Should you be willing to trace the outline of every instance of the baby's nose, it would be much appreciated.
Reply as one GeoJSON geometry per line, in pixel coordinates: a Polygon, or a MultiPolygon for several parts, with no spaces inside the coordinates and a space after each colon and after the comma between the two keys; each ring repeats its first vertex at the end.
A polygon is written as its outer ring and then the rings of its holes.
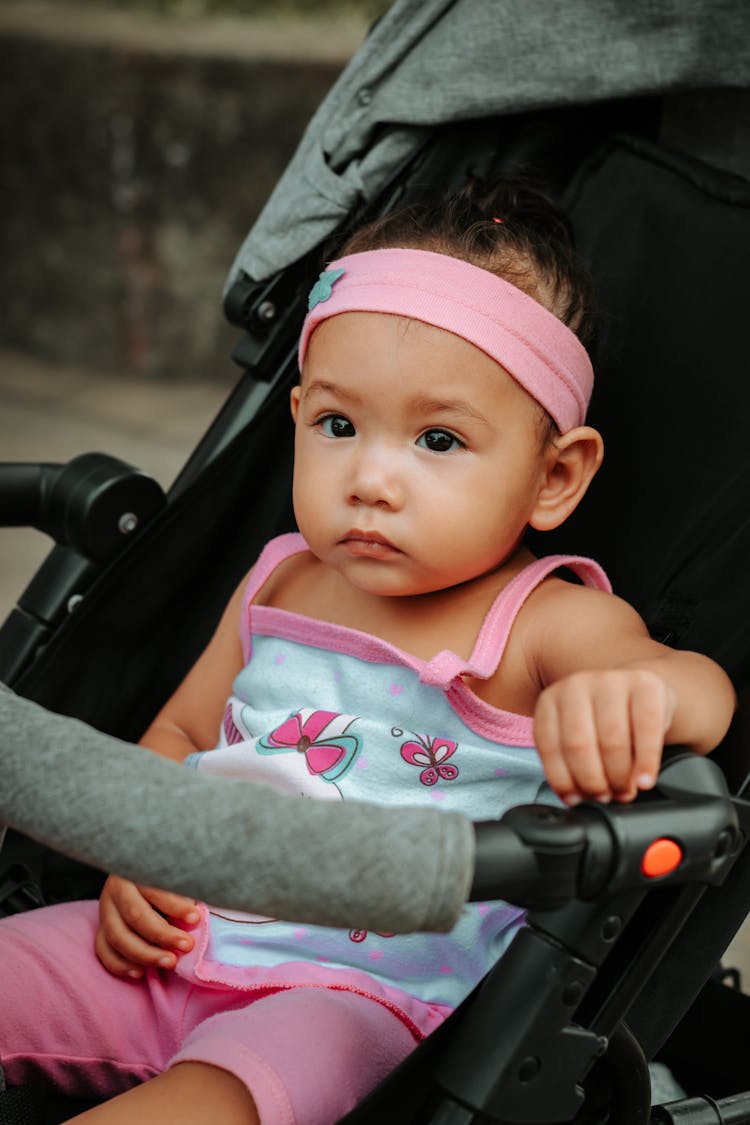
{"type": "Polygon", "coordinates": [[[384,449],[361,456],[354,467],[350,483],[349,496],[352,503],[372,506],[399,507],[403,501],[403,490],[394,456],[384,449]]]}

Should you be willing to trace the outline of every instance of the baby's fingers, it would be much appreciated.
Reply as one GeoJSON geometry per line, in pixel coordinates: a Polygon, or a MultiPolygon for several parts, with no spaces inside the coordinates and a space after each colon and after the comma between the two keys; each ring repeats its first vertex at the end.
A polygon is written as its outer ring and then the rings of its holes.
{"type": "Polygon", "coordinates": [[[194,939],[162,916],[147,900],[139,887],[127,880],[110,875],[100,898],[99,909],[100,926],[97,950],[108,969],[121,974],[126,970],[124,963],[140,965],[157,965],[163,968],[172,968],[176,963],[176,951],[185,952],[193,947],[194,939]]]}
{"type": "Polygon", "coordinates": [[[641,789],[649,789],[655,784],[661,760],[665,735],[672,721],[674,710],[674,695],[671,689],[658,677],[649,672],[642,672],[635,683],[631,695],[630,716],[633,744],[633,770],[634,784],[641,789]]]}
{"type": "Polygon", "coordinates": [[[194,925],[200,920],[200,914],[194,899],[172,892],[145,886],[140,886],[141,893],[159,912],[171,918],[177,918],[189,925],[194,925]]]}
{"type": "Polygon", "coordinates": [[[128,915],[121,912],[112,898],[103,897],[100,901],[100,924],[95,943],[95,949],[104,966],[117,975],[140,976],[144,965],[173,970],[177,961],[177,951],[186,952],[193,946],[193,938],[182,931],[170,925],[143,900],[146,910],[142,912],[131,910],[128,915]],[[149,912],[153,916],[153,920],[148,917],[149,912]]]}
{"type": "Polygon", "coordinates": [[[144,967],[150,966],[173,970],[176,964],[176,954],[148,943],[126,925],[110,903],[100,908],[100,926],[95,939],[95,952],[106,969],[118,976],[142,977],[144,967]]]}
{"type": "Polygon", "coordinates": [[[630,697],[617,673],[613,674],[606,673],[599,676],[597,690],[592,695],[592,702],[599,756],[607,779],[608,788],[617,800],[628,801],[635,797],[637,790],[634,767],[635,749],[632,731],[630,697]]]}
{"type": "Polygon", "coordinates": [[[610,799],[611,792],[598,751],[596,728],[590,699],[578,685],[569,681],[563,689],[556,685],[540,694],[534,717],[534,738],[549,784],[567,804],[574,804],[585,798],[610,799]]]}
{"type": "Polygon", "coordinates": [[[114,903],[113,918],[115,913],[126,930],[132,931],[134,937],[142,938],[149,945],[185,951],[193,947],[193,938],[183,930],[173,925],[157,911],[143,895],[138,888],[133,888],[138,891],[137,895],[121,895],[114,903]]]}
{"type": "MultiPolygon", "coordinates": [[[[95,937],[95,952],[102,965],[112,974],[120,977],[141,978],[143,975],[144,965],[152,963],[143,959],[130,959],[123,955],[109,942],[104,929],[101,925],[95,937]]],[[[164,950],[160,950],[159,955],[164,954],[164,950]]],[[[108,933],[112,933],[112,929],[108,929],[108,933]]]]}

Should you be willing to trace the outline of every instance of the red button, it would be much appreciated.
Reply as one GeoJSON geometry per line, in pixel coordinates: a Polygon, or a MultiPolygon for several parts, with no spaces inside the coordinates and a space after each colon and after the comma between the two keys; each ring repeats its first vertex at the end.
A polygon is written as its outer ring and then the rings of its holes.
{"type": "Polygon", "coordinates": [[[659,877],[670,873],[676,869],[682,861],[683,855],[682,849],[674,840],[667,838],[659,838],[651,843],[643,854],[641,865],[642,874],[650,878],[659,877]]]}

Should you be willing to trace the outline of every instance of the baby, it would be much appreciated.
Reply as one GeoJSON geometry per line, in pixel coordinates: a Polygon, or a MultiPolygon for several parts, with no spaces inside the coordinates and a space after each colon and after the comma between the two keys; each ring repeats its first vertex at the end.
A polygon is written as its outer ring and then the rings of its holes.
{"type": "MultiPolygon", "coordinates": [[[[734,709],[734,691],[721,669],[700,654],[672,651],[651,640],[637,613],[615,596],[597,563],[570,556],[534,557],[524,543],[525,531],[555,529],[576,509],[602,460],[602,438],[584,419],[594,377],[585,345],[591,334],[589,286],[562,216],[542,195],[515,184],[500,184],[484,195],[476,185],[442,205],[410,207],[356,233],[313,286],[299,348],[301,380],[290,396],[296,430],[294,504],[299,533],[273,539],[235,593],[207,649],[145,734],[142,744],[202,771],[261,780],[304,797],[442,807],[487,820],[516,804],[539,799],[627,801],[654,784],[665,740],[706,753],[722,739],[734,709]]],[[[449,935],[409,935],[333,930],[207,908],[185,898],[109,877],[99,903],[65,904],[0,924],[1,1044],[13,1082],[39,1069],[73,1092],[86,1086],[111,1095],[152,1077],[80,1118],[89,1121],[202,1121],[221,1105],[222,1122],[321,1125],[336,1121],[448,1014],[502,953],[523,921],[522,911],[501,902],[470,904],[449,935]]]]}

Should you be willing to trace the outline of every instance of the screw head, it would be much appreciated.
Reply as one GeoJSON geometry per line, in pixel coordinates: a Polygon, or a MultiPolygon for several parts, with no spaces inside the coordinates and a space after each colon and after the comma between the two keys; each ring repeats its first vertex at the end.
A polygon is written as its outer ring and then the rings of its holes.
{"type": "Polygon", "coordinates": [[[518,1078],[520,1082],[525,1083],[532,1081],[538,1074],[541,1068],[541,1062],[539,1058],[535,1056],[529,1056],[520,1063],[518,1070],[518,1078]]]}
{"type": "Polygon", "coordinates": [[[260,303],[256,311],[256,315],[259,320],[264,323],[269,323],[277,316],[277,307],[273,301],[266,299],[260,303]]]}
{"type": "Polygon", "coordinates": [[[125,535],[130,534],[138,528],[139,518],[134,512],[126,512],[119,517],[118,524],[118,530],[125,535]]]}
{"type": "Polygon", "coordinates": [[[720,834],[716,842],[713,858],[717,860],[722,858],[726,855],[734,850],[734,834],[729,830],[725,828],[720,834]]]}
{"type": "Polygon", "coordinates": [[[583,987],[581,981],[571,981],[564,987],[562,995],[562,1002],[567,1007],[572,1007],[580,1002],[583,992],[583,987]]]}
{"type": "Polygon", "coordinates": [[[602,924],[601,935],[602,939],[606,942],[612,942],[617,938],[622,928],[622,918],[616,915],[612,915],[602,924]]]}

